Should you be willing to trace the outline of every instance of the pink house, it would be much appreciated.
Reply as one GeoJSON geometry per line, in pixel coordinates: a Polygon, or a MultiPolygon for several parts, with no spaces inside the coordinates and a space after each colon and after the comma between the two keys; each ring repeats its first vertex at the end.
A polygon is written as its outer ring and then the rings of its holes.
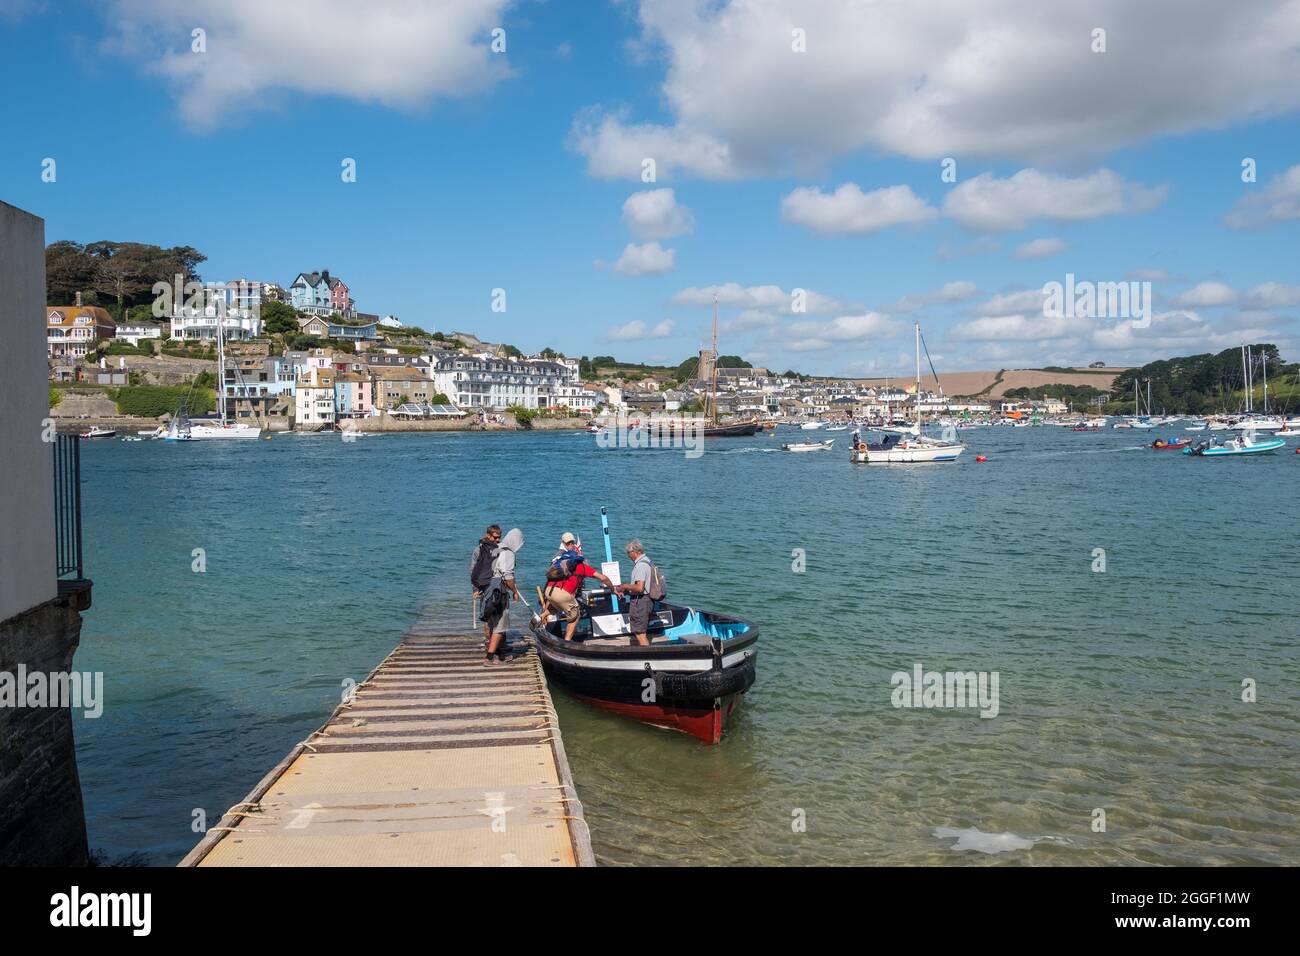
{"type": "Polygon", "coordinates": [[[354,300],[349,296],[350,289],[344,281],[336,277],[329,277],[329,282],[332,308],[345,317],[349,317],[353,314],[354,300]]]}

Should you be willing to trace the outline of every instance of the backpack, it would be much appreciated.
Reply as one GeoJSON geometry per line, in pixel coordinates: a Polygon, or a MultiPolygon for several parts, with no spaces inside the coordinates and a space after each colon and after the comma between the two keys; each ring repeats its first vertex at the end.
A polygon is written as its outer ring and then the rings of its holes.
{"type": "Polygon", "coordinates": [[[651,599],[655,601],[663,601],[666,597],[666,585],[664,577],[658,566],[651,563],[652,570],[651,577],[646,592],[651,599]]]}
{"type": "Polygon", "coordinates": [[[508,606],[509,602],[508,594],[504,588],[498,587],[487,594],[482,601],[479,618],[482,623],[492,623],[504,613],[508,606]]]}
{"type": "Polygon", "coordinates": [[[558,555],[552,562],[547,572],[546,578],[547,582],[555,582],[566,581],[575,574],[578,566],[583,563],[583,558],[571,549],[558,555]]]}
{"type": "Polygon", "coordinates": [[[476,590],[485,590],[491,582],[493,575],[494,548],[485,541],[480,541],[473,554],[473,564],[470,574],[471,583],[476,590]]]}

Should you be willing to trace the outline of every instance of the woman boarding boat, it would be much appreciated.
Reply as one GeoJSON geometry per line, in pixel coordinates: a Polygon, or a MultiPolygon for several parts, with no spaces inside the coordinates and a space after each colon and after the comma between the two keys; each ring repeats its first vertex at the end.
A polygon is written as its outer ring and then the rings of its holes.
{"type": "MultiPolygon", "coordinates": [[[[682,731],[708,743],[719,743],[727,720],[755,680],[758,631],[752,624],[737,618],[668,603],[656,594],[665,595],[662,573],[640,551],[633,575],[633,589],[645,576],[638,573],[643,561],[654,571],[650,588],[633,596],[633,602],[608,587],[586,593],[585,605],[573,640],[565,641],[566,617],[546,614],[534,618],[531,627],[538,654],[548,678],[576,697],[594,706],[657,726],[682,731]],[[648,610],[647,621],[638,619],[648,610]]],[[[607,558],[610,554],[608,526],[602,509],[607,558]]]]}

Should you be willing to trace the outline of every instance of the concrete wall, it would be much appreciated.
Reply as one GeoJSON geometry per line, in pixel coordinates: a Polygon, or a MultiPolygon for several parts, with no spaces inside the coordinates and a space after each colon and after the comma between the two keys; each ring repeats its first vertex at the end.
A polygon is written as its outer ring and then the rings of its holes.
{"type": "Polygon", "coordinates": [[[57,596],[54,530],[53,446],[42,440],[42,423],[49,413],[46,355],[44,221],[0,201],[0,622],[57,596]]]}

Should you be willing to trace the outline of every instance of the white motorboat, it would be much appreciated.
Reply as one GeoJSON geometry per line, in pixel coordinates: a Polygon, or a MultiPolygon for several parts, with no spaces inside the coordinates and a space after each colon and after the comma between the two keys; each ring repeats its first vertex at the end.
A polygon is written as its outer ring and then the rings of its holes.
{"type": "Polygon", "coordinates": [[[827,423],[822,421],[810,421],[801,423],[799,427],[803,430],[814,430],[826,427],[827,423]]]}
{"type": "Polygon", "coordinates": [[[835,439],[830,439],[822,442],[796,443],[788,443],[781,446],[784,450],[792,452],[804,452],[823,451],[830,450],[834,443],[835,439]]]}
{"type": "Polygon", "coordinates": [[[189,440],[241,439],[248,440],[255,440],[259,438],[261,433],[261,428],[244,423],[227,422],[218,420],[190,420],[189,425],[189,440]]]}
{"type": "Polygon", "coordinates": [[[106,439],[116,437],[117,433],[115,429],[110,429],[97,426],[92,426],[89,430],[80,434],[81,439],[106,439]]]}

